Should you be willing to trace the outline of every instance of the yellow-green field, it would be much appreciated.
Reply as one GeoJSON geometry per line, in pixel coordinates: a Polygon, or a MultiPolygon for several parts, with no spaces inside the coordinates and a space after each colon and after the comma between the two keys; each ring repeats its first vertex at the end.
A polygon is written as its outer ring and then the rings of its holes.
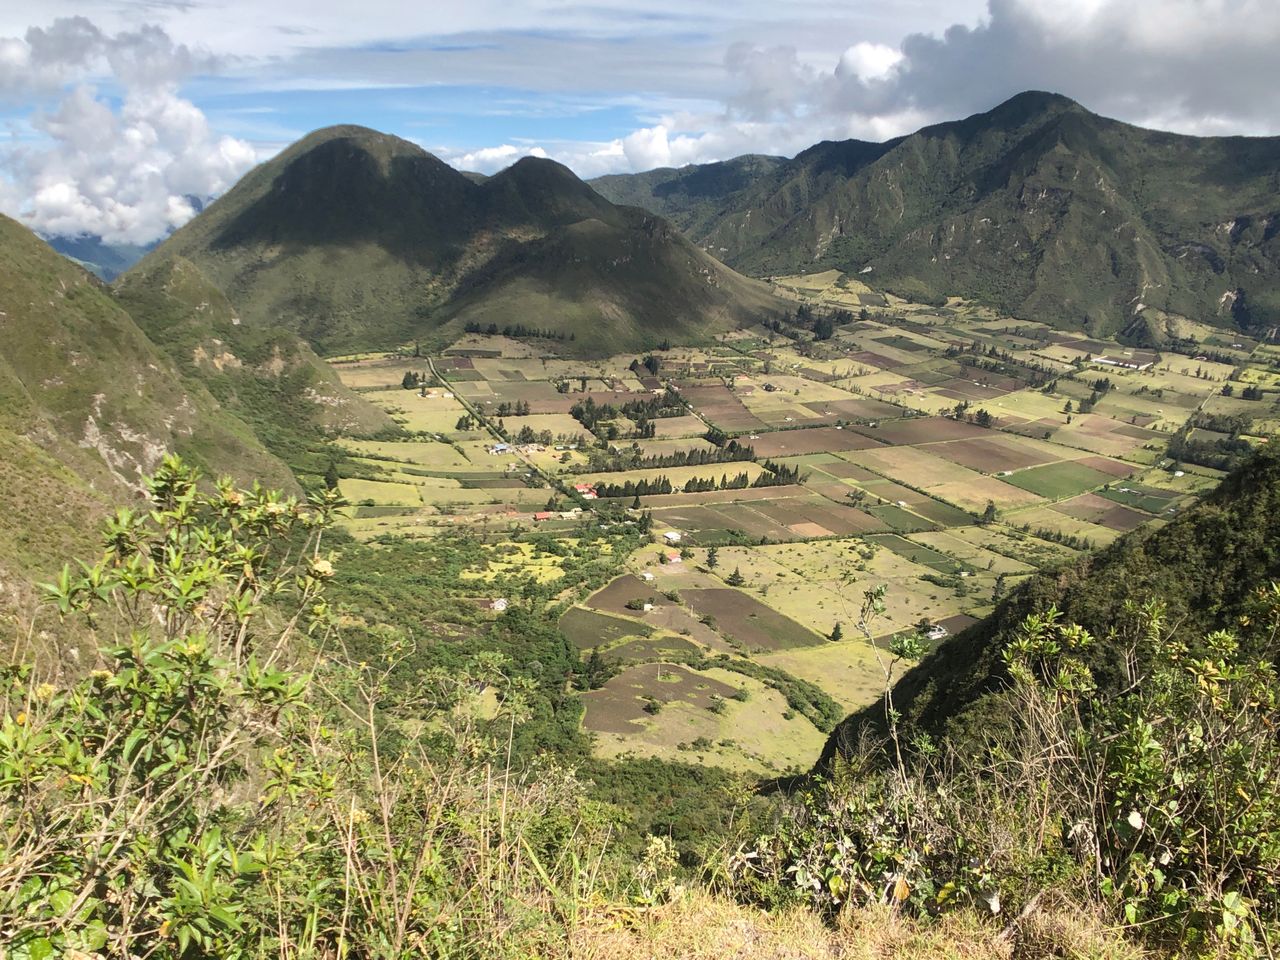
{"type": "MultiPolygon", "coordinates": [[[[807,758],[816,757],[827,737],[802,716],[790,711],[783,696],[754,679],[720,669],[711,669],[703,675],[735,689],[746,690],[748,698],[745,702],[724,698],[724,713],[718,714],[705,707],[676,700],[666,704],[659,714],[646,717],[641,728],[633,733],[594,732],[595,755],[605,758],[636,757],[657,757],[763,775],[775,775],[805,767],[807,758]],[[694,745],[701,738],[710,745],[694,745]]],[[[642,688],[647,693],[661,693],[660,684],[652,683],[642,688]]]]}

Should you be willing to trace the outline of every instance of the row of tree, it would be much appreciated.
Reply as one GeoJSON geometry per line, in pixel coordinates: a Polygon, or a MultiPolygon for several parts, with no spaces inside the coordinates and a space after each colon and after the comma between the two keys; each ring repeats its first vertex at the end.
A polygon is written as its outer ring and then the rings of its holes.
{"type": "MultiPolygon", "coordinates": [[[[1250,384],[1245,386],[1241,392],[1241,398],[1245,400],[1258,401],[1263,399],[1264,393],[1260,387],[1254,384],[1250,384]]],[[[1234,395],[1235,391],[1234,386],[1230,383],[1226,383],[1222,388],[1221,392],[1223,396],[1230,397],[1234,395]]]]}
{"type": "Polygon", "coordinates": [[[622,472],[630,470],[693,466],[720,463],[753,461],[755,457],[753,447],[739,445],[735,440],[729,445],[722,448],[709,449],[701,448],[675,451],[667,454],[644,456],[635,448],[620,454],[610,455],[600,451],[591,451],[586,472],[622,472]]]}
{"type": "MultiPolygon", "coordinates": [[[[713,477],[693,477],[683,483],[682,492],[689,493],[758,488],[799,483],[799,468],[766,461],[765,471],[752,480],[745,471],[731,477],[725,473],[718,480],[713,477]]],[[[665,475],[654,478],[645,478],[618,483],[602,483],[597,485],[597,493],[602,498],[633,498],[655,495],[663,495],[676,492],[676,488],[665,475]]]]}
{"type": "Polygon", "coordinates": [[[595,435],[613,440],[618,435],[616,429],[611,434],[606,430],[602,433],[601,426],[622,417],[636,421],[638,437],[645,438],[656,436],[656,426],[651,422],[655,419],[680,416],[686,413],[686,409],[677,392],[669,388],[661,395],[629,400],[619,408],[610,403],[598,403],[590,396],[572,406],[569,413],[595,435]]]}
{"type": "Polygon", "coordinates": [[[466,333],[496,335],[500,334],[506,337],[516,339],[544,339],[562,341],[576,339],[576,334],[544,328],[529,327],[521,323],[513,325],[509,324],[499,328],[496,323],[484,325],[474,321],[470,321],[463,326],[466,333]]]}

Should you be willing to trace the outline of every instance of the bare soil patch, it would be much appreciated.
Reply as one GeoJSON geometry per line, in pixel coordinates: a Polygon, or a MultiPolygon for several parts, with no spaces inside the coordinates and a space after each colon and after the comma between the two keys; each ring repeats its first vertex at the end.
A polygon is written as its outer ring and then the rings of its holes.
{"type": "Polygon", "coordinates": [[[865,449],[881,445],[877,439],[854,432],[850,429],[837,429],[832,426],[779,431],[760,435],[759,439],[749,439],[744,442],[751,446],[759,457],[769,458],[804,455],[815,453],[865,449]]]}
{"type": "Polygon", "coordinates": [[[766,606],[747,594],[731,588],[686,590],[683,595],[686,602],[701,616],[713,618],[717,629],[725,636],[753,651],[772,651],[821,643],[824,639],[789,618],[766,606]]]}

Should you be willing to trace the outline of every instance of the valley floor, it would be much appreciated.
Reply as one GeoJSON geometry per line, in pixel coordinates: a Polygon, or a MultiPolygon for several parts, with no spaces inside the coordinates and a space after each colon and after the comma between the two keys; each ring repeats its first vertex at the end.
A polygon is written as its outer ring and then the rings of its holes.
{"type": "Polygon", "coordinates": [[[461,571],[455,587],[496,618],[532,580],[579,658],[599,660],[581,700],[596,757],[674,760],[763,777],[808,770],[835,722],[884,694],[884,647],[894,635],[922,630],[933,644],[982,618],[1021,580],[1143,526],[1164,525],[1218,481],[1217,450],[1261,442],[1278,427],[1276,347],[1254,342],[1213,343],[1215,360],[1142,350],[999,316],[963,301],[935,308],[889,298],[833,271],[774,282],[802,307],[842,312],[829,338],[817,341],[803,317],[724,335],[717,344],[595,359],[559,357],[556,342],[471,333],[433,357],[363,354],[331,361],[345,385],[390,414],[405,431],[400,439],[348,438],[340,489],[351,505],[345,529],[377,549],[394,540],[420,543],[460,532],[481,542],[479,558],[461,571]],[[640,543],[607,558],[614,577],[585,589],[565,571],[595,523],[641,532],[640,543]],[[872,623],[859,622],[864,593],[886,586],[884,609],[872,623]],[[1262,399],[1240,396],[1251,384],[1262,399]]]}

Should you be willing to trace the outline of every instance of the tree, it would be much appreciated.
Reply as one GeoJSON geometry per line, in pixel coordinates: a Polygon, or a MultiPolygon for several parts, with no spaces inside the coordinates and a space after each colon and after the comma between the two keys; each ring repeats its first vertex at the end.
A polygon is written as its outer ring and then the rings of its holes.
{"type": "Polygon", "coordinates": [[[998,517],[998,511],[993,501],[989,500],[983,513],[979,522],[985,525],[995,522],[998,517]]]}
{"type": "Polygon", "coordinates": [[[336,459],[330,459],[324,475],[324,481],[326,489],[331,490],[338,490],[340,479],[336,459]]]}
{"type": "Polygon", "coordinates": [[[708,549],[706,560],[706,562],[708,569],[713,570],[718,566],[718,551],[717,547],[713,546],[708,549]]]}
{"type": "Polygon", "coordinates": [[[600,689],[614,674],[614,669],[602,656],[598,647],[593,647],[591,652],[578,678],[577,684],[580,689],[589,690],[600,689]]]}
{"type": "Polygon", "coordinates": [[[843,631],[841,623],[837,621],[834,625],[829,635],[830,642],[840,642],[843,637],[843,631]]]}
{"type": "Polygon", "coordinates": [[[984,408],[977,410],[974,421],[980,427],[988,428],[992,426],[993,418],[991,414],[984,408]]]}
{"type": "Polygon", "coordinates": [[[741,573],[739,567],[735,567],[733,573],[726,579],[726,583],[731,586],[736,587],[742,586],[745,582],[745,579],[741,573]]]}
{"type": "Polygon", "coordinates": [[[406,371],[402,379],[402,388],[407,389],[412,389],[418,386],[419,380],[419,375],[412,371],[406,371]]]}

